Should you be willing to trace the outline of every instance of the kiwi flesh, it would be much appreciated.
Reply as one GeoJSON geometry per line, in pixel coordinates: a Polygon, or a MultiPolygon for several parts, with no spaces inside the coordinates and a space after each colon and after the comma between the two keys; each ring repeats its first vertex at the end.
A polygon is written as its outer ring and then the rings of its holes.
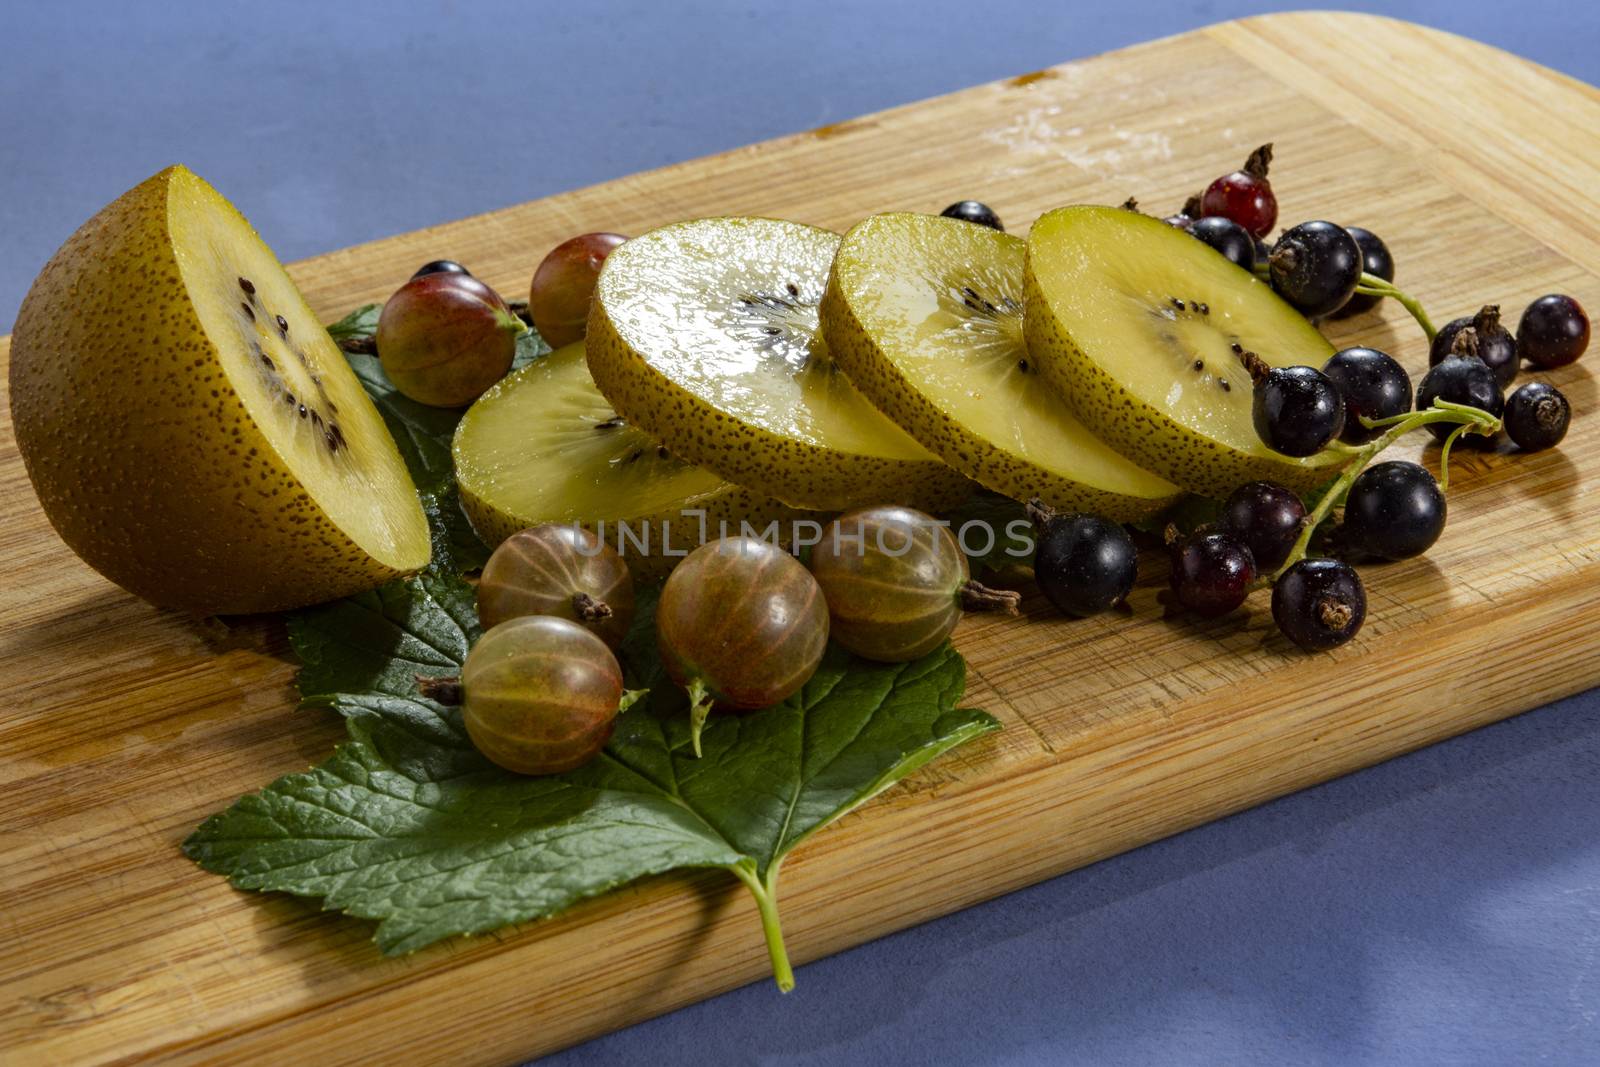
{"type": "Polygon", "coordinates": [[[608,256],[598,282],[587,330],[587,357],[594,380],[618,413],[682,458],[799,508],[837,509],[868,503],[900,503],[929,509],[949,505],[967,494],[969,483],[878,411],[829,357],[818,333],[818,309],[839,237],[822,229],[773,219],[732,217],[701,219],[666,226],[623,243],[608,256]]]}
{"type": "Polygon", "coordinates": [[[431,550],[427,523],[410,476],[379,415],[346,361],[269,248],[231,204],[190,170],[172,166],[123,195],[79,229],[45,266],[19,311],[10,360],[11,410],[19,448],[45,513],[70,547],[107,578],[157,605],[210,614],[283,610],[350,594],[426,566],[431,550]]]}
{"type": "Polygon", "coordinates": [[[1136,463],[1189,490],[1222,499],[1244,481],[1274,480],[1303,493],[1331,479],[1346,457],[1333,452],[1298,460],[1272,451],[1257,437],[1252,422],[1252,382],[1239,357],[1250,351],[1272,366],[1307,365],[1322,367],[1334,349],[1311,324],[1258,279],[1200,241],[1158,219],[1120,208],[1077,206],[1051,211],[1035,222],[1028,239],[1024,325],[1029,351],[1043,378],[1098,437],[1136,463]]]}
{"type": "Polygon", "coordinates": [[[1023,337],[1024,239],[948,217],[895,212],[868,218],[844,235],[821,306],[821,325],[831,356],[879,409],[951,466],[986,487],[1019,500],[1039,498],[1054,508],[1093,512],[1124,521],[1144,518],[1168,506],[1180,492],[1175,485],[1137,466],[1090,433],[1053,392],[1043,387],[1029,357],[1023,337]]]}
{"type": "Polygon", "coordinates": [[[551,352],[493,386],[466,412],[454,436],[453,455],[462,504],[477,534],[492,547],[526,527],[547,523],[577,523],[596,532],[622,555],[634,574],[647,578],[662,575],[682,553],[720,534],[723,522],[736,534],[744,521],[759,531],[776,520],[781,540],[791,520],[807,515],[684,461],[617,414],[595,386],[586,365],[582,341],[551,352]]]}

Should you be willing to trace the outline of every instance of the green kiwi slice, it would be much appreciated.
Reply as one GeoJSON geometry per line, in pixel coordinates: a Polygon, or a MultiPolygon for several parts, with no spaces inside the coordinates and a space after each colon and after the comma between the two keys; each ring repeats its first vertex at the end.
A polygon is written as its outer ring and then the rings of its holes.
{"type": "Polygon", "coordinates": [[[947,463],[986,487],[1020,500],[1039,498],[1055,508],[1088,511],[1123,520],[1141,519],[1166,507],[1180,492],[1175,485],[1145,470],[1097,439],[1055,394],[1041,384],[1022,337],[1025,241],[1012,235],[952,218],[908,213],[874,215],[851,229],[843,238],[821,307],[822,328],[832,357],[876,406],[947,463]]]}
{"type": "Polygon", "coordinates": [[[1155,218],[1120,208],[1077,206],[1050,211],[1035,223],[1027,242],[1025,327],[1028,349],[1042,376],[1100,438],[1134,462],[1192,491],[1222,498],[1245,481],[1274,480],[1303,492],[1329,480],[1345,457],[1333,452],[1298,460],[1272,451],[1256,436],[1252,419],[1252,382],[1239,357],[1253,351],[1271,366],[1323,365],[1334,351],[1325,338],[1266,284],[1193,237],[1155,218]]]}

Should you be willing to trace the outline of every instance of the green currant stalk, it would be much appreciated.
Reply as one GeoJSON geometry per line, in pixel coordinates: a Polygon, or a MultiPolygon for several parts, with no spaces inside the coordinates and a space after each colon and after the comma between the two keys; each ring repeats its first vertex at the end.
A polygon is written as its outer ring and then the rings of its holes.
{"type": "Polygon", "coordinates": [[[781,992],[791,992],[795,985],[795,980],[784,942],[777,905],[777,876],[781,859],[770,866],[764,880],[759,876],[755,862],[747,857],[733,866],[732,871],[747,887],[755,897],[762,923],[775,983],[781,992]]]}
{"type": "MultiPolygon", "coordinates": [[[[1409,312],[1421,327],[1431,344],[1438,332],[1422,305],[1416,299],[1383,278],[1368,272],[1362,272],[1355,290],[1356,294],[1395,299],[1409,312]]],[[[1264,280],[1270,280],[1270,266],[1265,260],[1256,264],[1253,273],[1264,280]]]]}
{"type": "Polygon", "coordinates": [[[1357,294],[1395,299],[1409,312],[1421,327],[1431,344],[1438,332],[1426,312],[1418,301],[1389,281],[1368,272],[1363,272],[1356,288],[1357,294]]]}
{"type": "Polygon", "coordinates": [[[1366,445],[1355,449],[1353,457],[1304,521],[1300,535],[1285,561],[1269,581],[1274,582],[1291,567],[1305,557],[1314,533],[1335,507],[1345,499],[1351,486],[1363,470],[1394,441],[1415,429],[1434,423],[1453,423],[1457,425],[1441,450],[1441,491],[1448,487],[1448,446],[1463,432],[1497,433],[1502,421],[1483,409],[1437,399],[1430,408],[1375,420],[1362,417],[1361,424],[1370,429],[1385,428],[1385,432],[1366,445]]]}

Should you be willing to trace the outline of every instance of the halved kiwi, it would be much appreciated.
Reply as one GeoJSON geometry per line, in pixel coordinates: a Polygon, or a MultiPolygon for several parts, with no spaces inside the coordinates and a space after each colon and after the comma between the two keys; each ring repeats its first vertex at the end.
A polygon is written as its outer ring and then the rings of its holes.
{"type": "Polygon", "coordinates": [[[244,613],[287,609],[359,591],[428,564],[430,544],[426,519],[398,450],[352,370],[277,260],[244,218],[212,187],[184,167],[170,167],[123,195],[73,235],[38,276],[19,313],[10,361],[11,409],[19,448],[46,513],[69,546],[106,577],[153,603],[204,613],[244,613]]]}
{"type": "Polygon", "coordinates": [[[945,506],[965,495],[969,484],[872,406],[828,357],[817,333],[817,311],[839,237],[827,231],[790,222],[758,218],[709,218],[669,225],[629,241],[610,253],[600,277],[587,329],[588,362],[596,383],[620,414],[660,441],[676,455],[799,507],[837,509],[868,503],[903,503],[928,509],[945,506]]]}
{"type": "Polygon", "coordinates": [[[1091,434],[1052,391],[1042,388],[1023,339],[1023,283],[1026,242],[1015,236],[953,218],[894,212],[868,218],[845,234],[819,311],[829,353],[874,404],[947,463],[988,488],[1020,500],[1041,498],[1052,507],[1093,512],[1124,520],[1140,519],[1161,510],[1180,493],[1176,486],[1134,464],[1091,434]]]}
{"type": "Polygon", "coordinates": [[[702,523],[707,538],[716,538],[723,521],[737,534],[741,520],[760,529],[804,514],[688,463],[615,413],[589,377],[582,342],[560,348],[498,382],[468,410],[455,432],[453,454],[462,503],[476,533],[492,547],[519,530],[543,523],[578,523],[596,531],[624,556],[633,571],[647,577],[663,573],[681,553],[701,544],[702,523]]]}
{"type": "Polygon", "coordinates": [[[1222,498],[1243,482],[1268,478],[1304,492],[1328,480],[1345,457],[1332,453],[1296,460],[1272,451],[1257,437],[1252,422],[1252,383],[1238,356],[1248,350],[1274,366],[1302,364],[1321,367],[1334,349],[1306,319],[1273,293],[1269,286],[1193,237],[1155,218],[1119,208],[1076,206],[1049,212],[1035,223],[1027,241],[1025,331],[1031,357],[1044,378],[1097,436],[1133,461],[1192,491],[1222,498]]]}

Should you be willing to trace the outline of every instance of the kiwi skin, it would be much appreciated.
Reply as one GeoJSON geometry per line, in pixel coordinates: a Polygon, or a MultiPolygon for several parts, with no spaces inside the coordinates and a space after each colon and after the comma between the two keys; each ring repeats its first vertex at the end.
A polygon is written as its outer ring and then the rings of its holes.
{"type": "MultiPolygon", "coordinates": [[[[728,480],[764,492],[796,508],[837,511],[864,504],[893,503],[935,512],[954,506],[970,494],[972,483],[929,453],[926,459],[901,459],[855,454],[809,445],[738,421],[678,386],[631,349],[597,299],[592,303],[585,338],[588,365],[593,379],[617,413],[669,448],[673,453],[728,480]]],[[[600,290],[605,286],[605,271],[617,259],[610,257],[601,273],[600,290]]]]}
{"type": "Polygon", "coordinates": [[[1041,499],[1055,509],[1090,512],[1123,522],[1143,520],[1169,507],[1181,492],[1173,485],[1171,495],[1141,499],[1084,485],[1010,455],[962,425],[911,384],[891,359],[884,358],[841,290],[836,271],[831,276],[821,304],[821,321],[825,324],[829,354],[881,411],[897,424],[909,430],[920,443],[988,488],[1017,500],[1041,499]]]}
{"type": "Polygon", "coordinates": [[[84,224],[46,264],[19,311],[11,348],[10,403],[18,448],[44,511],[66,544],[104,577],[155,605],[205,614],[236,614],[284,610],[360,592],[405,572],[379,562],[330,520],[269,443],[232,387],[188,297],[168,228],[169,201],[178,183],[204,183],[184,167],[171,167],[132,189],[84,224]]]}
{"type": "MultiPolygon", "coordinates": [[[[1031,251],[1025,279],[1024,332],[1027,347],[1045,383],[1061,396],[1096,435],[1136,463],[1193,492],[1223,500],[1238,486],[1256,480],[1274,481],[1304,495],[1336,478],[1343,464],[1334,453],[1325,453],[1309,462],[1243,452],[1194,432],[1134,395],[1094,359],[1088,358],[1054,318],[1033,269],[1031,251]]],[[[1241,284],[1262,284],[1241,272],[1241,284]]],[[[1152,225],[1167,226],[1160,219],[1151,219],[1152,225]]],[[[1136,224],[1146,217],[1129,214],[1136,224]]]]}

